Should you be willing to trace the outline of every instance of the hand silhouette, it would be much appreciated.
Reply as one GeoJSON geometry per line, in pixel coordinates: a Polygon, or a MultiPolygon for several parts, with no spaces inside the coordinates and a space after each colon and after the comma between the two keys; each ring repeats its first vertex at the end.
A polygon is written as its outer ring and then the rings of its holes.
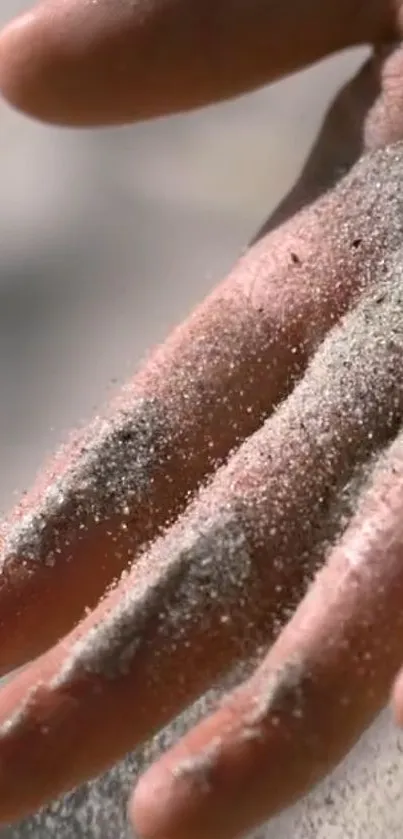
{"type": "MultiPolygon", "coordinates": [[[[48,0],[6,29],[0,38],[0,79],[4,94],[17,106],[44,120],[79,125],[119,123],[197,106],[251,89],[350,44],[375,43],[372,57],[335,100],[299,181],[229,276],[153,354],[102,417],[70,440],[3,526],[0,586],[0,664],[3,672],[32,661],[0,694],[0,820],[15,819],[104,769],[169,721],[234,665],[256,663],[242,684],[141,778],[129,810],[141,835],[153,839],[233,839],[300,797],[342,758],[385,704],[402,662],[403,622],[403,198],[403,51],[399,46],[399,5],[392,2],[290,0],[286,2],[146,0],[48,0]]],[[[397,681],[395,708],[403,718],[403,686],[397,681]]]]}

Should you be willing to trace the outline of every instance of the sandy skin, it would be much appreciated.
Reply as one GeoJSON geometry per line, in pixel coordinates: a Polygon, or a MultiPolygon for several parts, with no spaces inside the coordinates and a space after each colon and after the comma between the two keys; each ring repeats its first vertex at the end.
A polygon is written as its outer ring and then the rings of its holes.
{"type": "MultiPolygon", "coordinates": [[[[129,810],[139,833],[151,839],[234,839],[300,797],[341,759],[385,704],[402,662],[403,442],[403,201],[400,196],[403,170],[403,58],[399,46],[380,49],[334,103],[300,181],[231,274],[147,362],[113,405],[62,451],[3,527],[0,590],[0,661],[3,672],[39,656],[1,692],[0,703],[0,820],[16,819],[110,765],[169,721],[236,662],[256,656],[262,660],[254,674],[150,770],[139,783],[129,810]],[[124,570],[120,583],[98,600],[124,570]],[[88,605],[92,613],[79,622],[88,605]]],[[[398,40],[399,7],[391,2],[320,4],[312,1],[283,4],[186,4],[174,0],[149,4],[72,3],[46,2],[4,31],[0,44],[0,73],[4,94],[18,106],[45,120],[75,124],[117,123],[183,109],[246,91],[349,44],[398,40]]],[[[396,712],[403,717],[402,683],[397,681],[396,712]]]]}

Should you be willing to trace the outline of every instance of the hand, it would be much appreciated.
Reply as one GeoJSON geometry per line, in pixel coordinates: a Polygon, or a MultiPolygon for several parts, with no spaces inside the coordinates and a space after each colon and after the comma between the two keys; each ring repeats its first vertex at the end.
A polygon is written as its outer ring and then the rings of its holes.
{"type": "MultiPolygon", "coordinates": [[[[338,97],[298,183],[230,276],[153,355],[107,412],[63,450],[4,526],[0,599],[0,661],[3,672],[38,657],[3,689],[0,699],[0,819],[15,819],[105,768],[173,717],[234,664],[258,658],[258,667],[213,714],[192,731],[141,779],[130,809],[139,832],[150,839],[232,839],[298,798],[338,762],[384,705],[403,659],[403,513],[403,309],[402,208],[403,144],[383,148],[403,137],[403,54],[399,47],[381,48],[338,97]]],[[[6,31],[0,40],[0,73],[5,94],[21,107],[45,119],[80,124],[119,122],[188,107],[244,91],[351,43],[397,39],[400,21],[385,2],[263,4],[165,2],[127,3],[46,2],[6,31]]],[[[394,694],[397,711],[403,716],[401,683],[394,694]]]]}

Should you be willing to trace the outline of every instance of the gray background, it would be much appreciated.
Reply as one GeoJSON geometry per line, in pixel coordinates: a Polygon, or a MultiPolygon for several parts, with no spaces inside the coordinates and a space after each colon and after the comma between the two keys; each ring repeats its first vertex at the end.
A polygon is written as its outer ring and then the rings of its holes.
{"type": "MultiPolygon", "coordinates": [[[[363,57],[354,53],[336,59],[250,97],[200,113],[120,130],[81,132],[52,129],[35,124],[0,104],[0,243],[0,503],[5,509],[32,479],[41,462],[73,424],[84,421],[106,399],[111,385],[128,377],[143,352],[162,337],[221,276],[295,178],[331,96],[363,57]]],[[[398,737],[386,715],[350,759],[348,773],[343,766],[325,788],[264,831],[269,838],[376,839],[403,836],[403,764],[398,737]]],[[[121,819],[124,785],[129,769],[121,767],[102,784],[86,791],[42,819],[30,821],[23,827],[0,831],[2,836],[119,838],[125,832],[121,819]]],[[[0,24],[28,4],[15,0],[1,0],[0,24]]]]}

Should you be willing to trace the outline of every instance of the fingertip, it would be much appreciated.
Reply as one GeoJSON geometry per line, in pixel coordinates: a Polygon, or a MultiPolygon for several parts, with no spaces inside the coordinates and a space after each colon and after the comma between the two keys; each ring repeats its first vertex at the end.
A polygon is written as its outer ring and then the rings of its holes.
{"type": "Polygon", "coordinates": [[[173,827],[177,819],[178,812],[181,808],[177,793],[173,795],[171,774],[157,763],[143,775],[138,782],[128,806],[129,819],[137,835],[144,839],[178,839],[178,824],[175,831],[173,827]]]}
{"type": "Polygon", "coordinates": [[[0,94],[7,103],[20,112],[41,121],[53,124],[68,125],[80,122],[80,116],[75,117],[77,89],[76,79],[72,78],[70,91],[68,81],[69,64],[68,47],[66,40],[66,23],[57,8],[45,3],[25,13],[11,21],[0,33],[0,94]]]}
{"type": "Polygon", "coordinates": [[[40,35],[40,22],[37,9],[23,14],[6,25],[0,34],[0,88],[3,98],[11,105],[17,109],[33,115],[39,115],[43,107],[41,100],[42,82],[41,78],[43,71],[40,53],[39,46],[42,39],[40,35]]]}
{"type": "Polygon", "coordinates": [[[0,33],[0,93],[12,107],[40,121],[55,125],[76,127],[97,125],[120,120],[118,97],[113,101],[105,81],[109,64],[107,50],[103,51],[111,24],[107,12],[98,11],[97,2],[86,4],[53,2],[48,0],[10,22],[0,33]],[[101,44],[98,55],[99,40],[101,44]]]}
{"type": "Polygon", "coordinates": [[[395,682],[392,693],[392,706],[396,723],[399,727],[403,727],[403,671],[401,671],[398,676],[395,682]]]}
{"type": "Polygon", "coordinates": [[[234,835],[233,827],[228,816],[228,801],[221,783],[215,778],[216,762],[220,756],[219,736],[209,740],[203,727],[195,732],[197,740],[190,745],[188,739],[181,742],[147,770],[138,782],[128,806],[129,818],[136,834],[143,839],[186,839],[190,836],[194,839],[210,839],[214,836],[226,837],[234,835]]]}

